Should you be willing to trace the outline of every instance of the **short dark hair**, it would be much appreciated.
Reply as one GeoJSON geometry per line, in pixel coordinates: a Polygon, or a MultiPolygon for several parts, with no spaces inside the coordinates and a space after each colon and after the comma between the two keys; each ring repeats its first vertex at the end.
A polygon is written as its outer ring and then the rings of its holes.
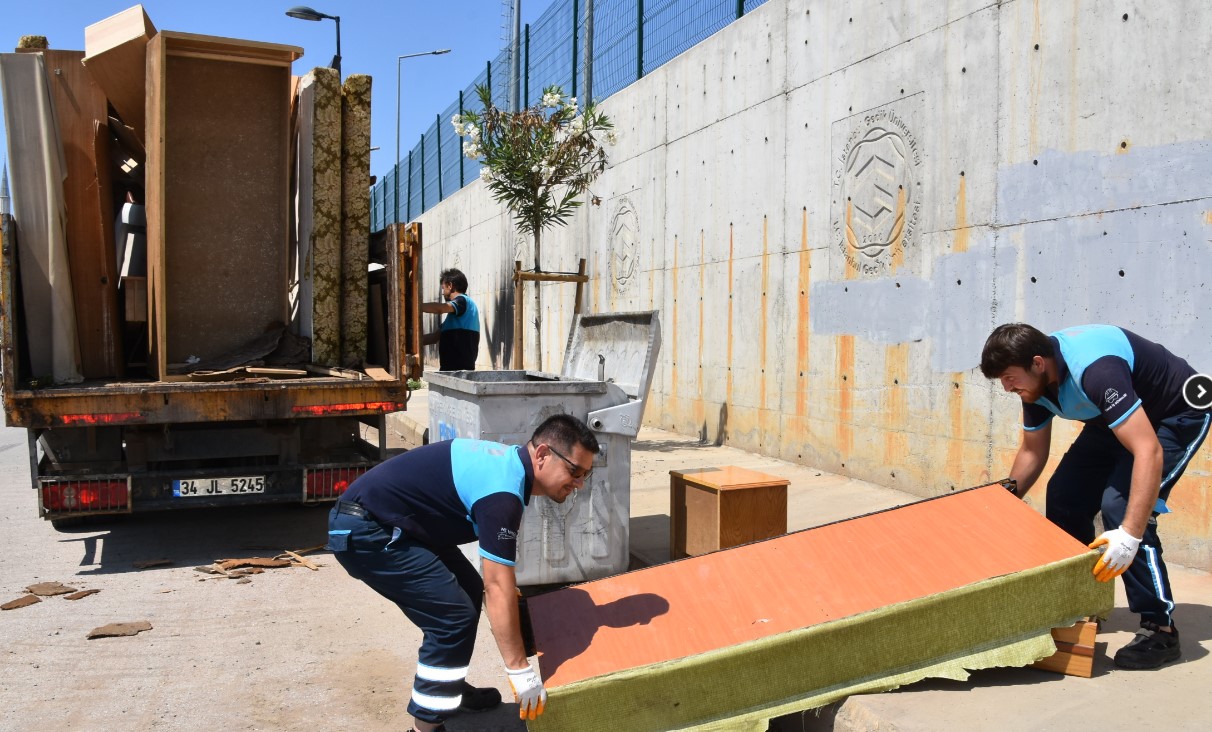
{"type": "Polygon", "coordinates": [[[532,435],[531,442],[535,444],[545,443],[555,445],[560,451],[571,452],[574,444],[578,444],[591,453],[595,454],[599,452],[599,444],[597,438],[584,422],[577,418],[567,414],[556,414],[543,421],[532,435]]]}
{"type": "Polygon", "coordinates": [[[452,268],[442,271],[439,281],[443,284],[450,284],[454,290],[460,293],[467,293],[468,287],[468,283],[464,274],[458,268],[452,268]]]}
{"type": "Polygon", "coordinates": [[[1010,366],[1017,366],[1029,370],[1035,356],[1054,358],[1054,349],[1051,339],[1041,331],[1027,324],[1021,323],[1008,323],[998,326],[988,337],[983,348],[980,367],[984,377],[992,379],[999,378],[1010,366]]]}

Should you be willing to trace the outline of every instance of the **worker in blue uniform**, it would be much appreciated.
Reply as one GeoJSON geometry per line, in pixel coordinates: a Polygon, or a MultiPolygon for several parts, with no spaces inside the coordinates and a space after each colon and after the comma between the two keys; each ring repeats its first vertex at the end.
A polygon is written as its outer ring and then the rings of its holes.
{"type": "Polygon", "coordinates": [[[1110,324],[1077,326],[1046,335],[1028,324],[1014,323],[998,326],[984,343],[981,372],[1021,398],[1023,406],[1023,437],[1010,472],[1021,498],[1039,478],[1049,457],[1052,416],[1085,422],[1083,428],[1056,468],[1047,486],[1045,515],[1073,537],[1103,551],[1093,570],[1099,582],[1123,575],[1130,610],[1140,616],[1140,632],[1114,655],[1115,663],[1122,668],[1145,669],[1158,667],[1181,657],[1178,629],[1171,615],[1175,607],[1157,528],[1157,515],[1168,512],[1165,500],[1209,431],[1209,409],[1196,407],[1183,397],[1187,382],[1198,375],[1187,362],[1157,343],[1110,324]],[[1095,538],[1093,518],[1101,509],[1104,532],[1095,538]]]}
{"type": "Polygon", "coordinates": [[[478,355],[480,338],[480,321],[477,304],[467,295],[468,285],[466,277],[459,269],[452,268],[443,271],[440,276],[442,300],[437,302],[422,303],[421,312],[444,315],[439,330],[423,335],[423,345],[439,345],[439,371],[474,370],[478,355]]]}
{"type": "Polygon", "coordinates": [[[515,569],[518,533],[524,509],[534,495],[562,503],[585,483],[599,447],[595,436],[582,421],[564,413],[544,420],[523,447],[460,438],[423,446],[387,460],[358,478],[331,510],[328,547],[348,573],[397,605],[423,633],[408,712],[418,732],[443,730],[443,721],[459,711],[481,711],[498,705],[502,699],[496,688],[474,688],[465,682],[483,602],[523,719],[533,719],[543,711],[547,697],[541,679],[528,662],[521,633],[515,569]],[[483,579],[457,546],[478,540],[483,579]]]}

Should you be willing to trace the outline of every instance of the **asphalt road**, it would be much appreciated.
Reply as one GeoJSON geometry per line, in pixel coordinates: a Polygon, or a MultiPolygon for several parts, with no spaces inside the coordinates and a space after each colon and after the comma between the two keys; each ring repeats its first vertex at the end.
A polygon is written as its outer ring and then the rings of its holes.
{"type": "MultiPolygon", "coordinates": [[[[0,730],[80,731],[145,730],[405,730],[411,720],[406,713],[419,634],[392,605],[349,577],[326,552],[307,554],[320,567],[269,569],[241,581],[199,573],[195,567],[230,558],[267,557],[324,543],[328,511],[319,508],[285,507],[192,510],[136,515],[59,532],[37,515],[37,498],[30,487],[24,429],[1,428],[0,439],[0,604],[23,596],[28,585],[51,581],[100,592],[72,602],[58,595],[29,606],[0,613],[0,730]],[[90,630],[113,622],[148,621],[153,629],[134,636],[87,639],[90,630]],[[139,569],[138,563],[168,559],[170,565],[139,569]]],[[[507,688],[486,620],[482,621],[470,678],[474,684],[507,688]]],[[[524,731],[511,703],[494,712],[452,719],[449,730],[524,731]]]]}

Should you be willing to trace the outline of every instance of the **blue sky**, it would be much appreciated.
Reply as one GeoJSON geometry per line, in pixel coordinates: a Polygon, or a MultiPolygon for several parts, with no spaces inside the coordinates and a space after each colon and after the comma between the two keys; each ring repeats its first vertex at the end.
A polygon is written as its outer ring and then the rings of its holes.
{"type": "MultiPolygon", "coordinates": [[[[402,60],[401,148],[406,154],[433,121],[484,68],[485,62],[496,57],[502,45],[503,10],[501,0],[279,0],[145,0],[142,4],[157,29],[187,32],[301,46],[305,54],[293,67],[296,75],[330,62],[335,51],[336,34],[334,21],[309,22],[285,16],[285,9],[302,3],[326,14],[340,16],[342,73],[368,73],[374,78],[372,92],[372,145],[382,148],[372,153],[371,174],[380,176],[390,169],[396,145],[396,56],[449,47],[452,53],[402,60]]],[[[130,0],[0,0],[3,33],[0,49],[11,51],[21,35],[46,35],[52,48],[83,51],[84,27],[136,4],[130,0]]],[[[548,7],[550,0],[522,0],[522,23],[533,22],[548,7]]],[[[5,139],[3,120],[0,116],[0,139],[5,139]]],[[[6,141],[0,157],[7,159],[6,141]]]]}

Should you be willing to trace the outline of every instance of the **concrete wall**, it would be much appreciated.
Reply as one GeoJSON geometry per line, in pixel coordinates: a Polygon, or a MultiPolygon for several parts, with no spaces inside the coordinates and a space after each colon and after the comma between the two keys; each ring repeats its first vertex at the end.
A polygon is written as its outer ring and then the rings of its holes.
{"type": "MultiPolygon", "coordinates": [[[[1212,371],[1208,279],[1212,272],[1212,103],[1204,85],[1212,46],[1212,12],[1199,1],[1107,2],[857,0],[850,3],[774,0],[604,102],[620,133],[607,173],[592,188],[603,201],[544,237],[544,267],[571,272],[584,256],[590,276],[588,311],[660,309],[665,337],[645,419],[648,423],[930,496],[1000,478],[1006,474],[1020,435],[1018,401],[984,379],[977,368],[983,338],[998,323],[1021,319],[1046,330],[1088,322],[1116,323],[1167,344],[1201,371],[1212,371]]],[[[513,260],[527,261],[529,243],[514,233],[508,217],[477,182],[424,215],[426,285],[437,293],[436,272],[452,264],[466,271],[487,326],[481,366],[511,368],[513,260]]],[[[1161,519],[1169,556],[1183,563],[1212,570],[1212,447],[1205,447],[1170,500],[1174,513],[1161,519]]],[[[571,319],[573,285],[545,285],[543,367],[558,370],[571,319]]],[[[1053,465],[1077,431],[1060,422],[1054,430],[1053,465]]],[[[528,335],[526,366],[536,363],[528,335]]],[[[1030,499],[1042,507],[1042,485],[1030,499]]]]}

